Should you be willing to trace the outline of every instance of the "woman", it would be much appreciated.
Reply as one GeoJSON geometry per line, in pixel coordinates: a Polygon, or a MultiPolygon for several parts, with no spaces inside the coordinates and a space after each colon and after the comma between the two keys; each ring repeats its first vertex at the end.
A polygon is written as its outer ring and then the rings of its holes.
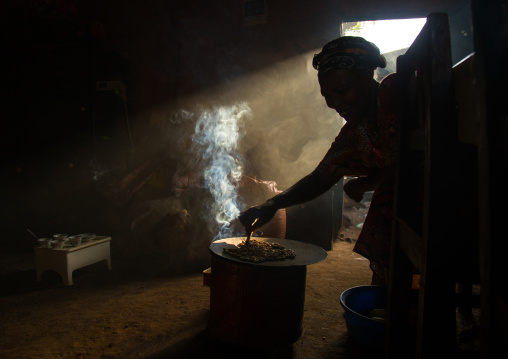
{"type": "Polygon", "coordinates": [[[249,232],[261,227],[272,219],[277,210],[309,201],[324,193],[344,176],[358,176],[358,178],[347,182],[344,187],[346,194],[355,201],[361,201],[365,192],[374,191],[369,211],[354,249],[354,251],[369,259],[373,273],[372,284],[385,284],[389,260],[393,198],[393,167],[396,152],[395,137],[394,74],[388,76],[379,84],[374,79],[374,72],[377,67],[385,68],[386,64],[384,57],[376,46],[360,37],[345,36],[332,41],[324,46],[321,53],[314,56],[313,65],[318,72],[318,78],[322,94],[329,108],[335,109],[346,122],[325,156],[314,171],[300,180],[289,189],[275,196],[262,204],[242,212],[239,219],[249,232]]]}

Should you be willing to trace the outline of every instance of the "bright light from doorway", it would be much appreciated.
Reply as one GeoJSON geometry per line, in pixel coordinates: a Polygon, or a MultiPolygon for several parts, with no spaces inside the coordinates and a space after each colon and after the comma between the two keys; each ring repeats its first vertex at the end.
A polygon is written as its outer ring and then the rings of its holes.
{"type": "Polygon", "coordinates": [[[343,35],[354,36],[361,36],[377,45],[380,49],[382,54],[397,50],[406,48],[410,46],[425,24],[427,18],[417,18],[415,19],[385,20],[377,21],[348,22],[342,24],[342,31],[343,35]]]}

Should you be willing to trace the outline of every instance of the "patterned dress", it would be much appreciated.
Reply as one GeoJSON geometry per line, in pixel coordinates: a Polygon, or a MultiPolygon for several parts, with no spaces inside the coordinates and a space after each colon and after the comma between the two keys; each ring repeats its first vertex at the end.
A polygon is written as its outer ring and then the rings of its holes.
{"type": "MultiPolygon", "coordinates": [[[[338,169],[351,169],[351,175],[357,176],[370,175],[394,163],[396,158],[396,136],[395,127],[396,121],[395,74],[390,74],[379,85],[377,100],[377,117],[367,118],[353,122],[346,122],[325,156],[316,169],[321,175],[324,183],[334,179],[334,172],[338,169]]],[[[383,267],[387,268],[389,264],[390,247],[392,226],[393,194],[393,183],[385,183],[374,191],[370,206],[359,237],[354,247],[354,251],[370,260],[374,275],[378,274],[382,275],[383,267]]]]}

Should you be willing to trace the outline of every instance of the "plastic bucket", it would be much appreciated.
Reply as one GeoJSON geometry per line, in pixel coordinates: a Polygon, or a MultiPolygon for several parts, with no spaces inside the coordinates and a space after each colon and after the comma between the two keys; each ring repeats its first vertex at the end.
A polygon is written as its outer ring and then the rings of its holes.
{"type": "Polygon", "coordinates": [[[340,301],[344,311],[348,332],[353,340],[360,345],[370,350],[375,350],[384,347],[386,331],[386,321],[378,316],[378,320],[372,313],[381,313],[387,309],[387,287],[383,286],[370,286],[359,286],[350,288],[340,294],[340,301]]]}

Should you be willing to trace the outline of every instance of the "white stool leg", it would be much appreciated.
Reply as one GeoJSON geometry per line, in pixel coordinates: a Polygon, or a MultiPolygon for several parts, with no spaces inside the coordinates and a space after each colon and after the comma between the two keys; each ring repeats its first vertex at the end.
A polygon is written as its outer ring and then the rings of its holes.
{"type": "Polygon", "coordinates": [[[73,285],[73,278],[72,276],[73,272],[73,268],[66,266],[65,275],[66,276],[62,276],[64,284],[67,285],[73,285]]]}

